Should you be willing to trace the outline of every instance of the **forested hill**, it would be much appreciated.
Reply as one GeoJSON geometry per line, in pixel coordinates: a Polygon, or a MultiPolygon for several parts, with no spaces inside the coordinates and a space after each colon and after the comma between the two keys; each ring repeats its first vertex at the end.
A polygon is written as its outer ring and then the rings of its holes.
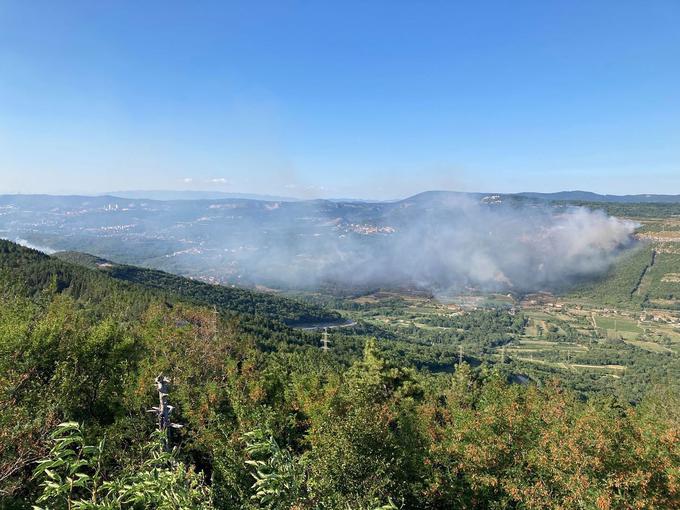
{"type": "Polygon", "coordinates": [[[99,271],[117,280],[139,284],[145,287],[162,291],[199,305],[214,305],[224,310],[264,316],[270,319],[280,320],[289,325],[304,323],[313,323],[339,320],[340,316],[321,307],[268,293],[253,291],[241,288],[216,285],[186,278],[162,271],[128,265],[117,264],[91,255],[77,252],[60,252],[52,256],[61,260],[99,271]]]}
{"type": "Polygon", "coordinates": [[[5,294],[33,298],[37,298],[50,292],[69,296],[76,300],[95,302],[104,302],[112,298],[121,299],[129,295],[129,299],[146,304],[152,297],[151,292],[140,286],[115,281],[103,274],[56,259],[38,251],[4,240],[0,240],[0,281],[5,294]]]}
{"type": "Polygon", "coordinates": [[[161,295],[170,300],[180,299],[196,304],[217,306],[220,311],[264,317],[291,325],[299,323],[339,320],[338,314],[326,310],[321,307],[266,293],[208,284],[169,274],[165,272],[111,263],[86,254],[71,252],[51,256],[0,239],[0,270],[7,281],[14,281],[28,296],[53,285],[58,292],[67,292],[77,298],[105,298],[110,289],[111,284],[116,283],[137,291],[141,300],[144,294],[161,295]]]}

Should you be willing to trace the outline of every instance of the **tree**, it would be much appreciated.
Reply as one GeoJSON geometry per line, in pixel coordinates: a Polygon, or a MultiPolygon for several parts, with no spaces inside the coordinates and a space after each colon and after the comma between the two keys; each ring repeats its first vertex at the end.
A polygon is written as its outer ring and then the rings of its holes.
{"type": "Polygon", "coordinates": [[[364,357],[350,369],[341,384],[330,396],[326,409],[312,419],[308,440],[311,449],[305,455],[309,473],[308,486],[310,499],[318,505],[328,508],[369,507],[376,506],[392,497],[396,500],[405,501],[417,494],[421,483],[424,443],[419,424],[416,404],[422,397],[422,391],[413,371],[392,365],[379,356],[376,341],[368,341],[364,351],[364,357]]]}
{"type": "Polygon", "coordinates": [[[48,456],[39,462],[34,474],[35,478],[41,480],[40,486],[42,491],[36,502],[35,510],[113,510],[136,509],[179,510],[212,510],[211,491],[200,474],[176,459],[176,451],[166,452],[163,447],[164,441],[160,434],[156,435],[147,448],[149,455],[142,465],[128,470],[115,477],[106,479],[102,470],[103,440],[95,446],[86,445],[80,424],[73,422],[59,424],[51,438],[53,444],[48,456]]]}

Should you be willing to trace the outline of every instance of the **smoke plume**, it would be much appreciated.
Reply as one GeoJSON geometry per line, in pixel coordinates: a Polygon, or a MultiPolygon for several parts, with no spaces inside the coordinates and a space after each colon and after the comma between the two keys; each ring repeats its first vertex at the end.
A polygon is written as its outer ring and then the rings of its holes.
{"type": "Polygon", "coordinates": [[[632,246],[635,224],[583,208],[556,208],[545,206],[515,206],[480,203],[461,197],[432,204],[418,204],[390,207],[371,218],[353,221],[346,211],[319,209],[315,224],[327,226],[312,234],[295,222],[284,227],[285,234],[277,239],[270,235],[248,241],[256,250],[240,262],[244,270],[256,280],[268,280],[279,286],[312,287],[328,284],[346,287],[367,286],[412,286],[433,291],[470,288],[489,291],[513,290],[530,291],[561,287],[604,273],[621,253],[632,246]]]}
{"type": "Polygon", "coordinates": [[[396,202],[246,200],[242,199],[165,201],[108,197],[6,197],[0,220],[0,232],[41,249],[84,251],[113,261],[148,266],[213,282],[311,289],[331,285],[347,289],[359,287],[415,287],[436,292],[467,289],[522,292],[560,288],[604,273],[621,253],[632,246],[635,224],[584,208],[561,207],[504,196],[478,196],[444,192],[429,192],[396,202]]]}

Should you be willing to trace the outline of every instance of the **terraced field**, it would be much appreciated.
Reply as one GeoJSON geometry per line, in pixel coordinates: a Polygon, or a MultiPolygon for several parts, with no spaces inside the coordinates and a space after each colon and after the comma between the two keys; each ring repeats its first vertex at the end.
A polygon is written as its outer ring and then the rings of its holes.
{"type": "Polygon", "coordinates": [[[544,294],[519,300],[506,296],[450,296],[446,304],[435,298],[391,293],[373,293],[342,302],[339,311],[355,320],[360,328],[374,328],[367,331],[381,338],[410,345],[418,345],[423,359],[434,358],[441,369],[449,371],[455,368],[460,353],[472,364],[487,364],[509,370],[512,376],[544,381],[556,378],[583,392],[602,391],[633,399],[652,377],[677,377],[680,372],[680,311],[624,307],[602,306],[591,301],[568,299],[544,294]]]}

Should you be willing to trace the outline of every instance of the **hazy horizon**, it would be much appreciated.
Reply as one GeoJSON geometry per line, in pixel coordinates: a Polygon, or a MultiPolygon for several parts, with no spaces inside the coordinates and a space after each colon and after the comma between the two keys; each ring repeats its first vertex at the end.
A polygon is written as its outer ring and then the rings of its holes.
{"type": "Polygon", "coordinates": [[[128,189],[97,192],[81,192],[75,191],[53,192],[0,192],[0,196],[22,195],[71,196],[96,197],[110,196],[125,199],[167,200],[184,199],[207,200],[225,198],[236,198],[256,200],[291,201],[321,200],[344,201],[381,202],[395,202],[403,200],[425,193],[451,193],[469,195],[510,195],[533,194],[583,193],[614,197],[637,196],[641,197],[650,196],[680,196],[680,193],[647,193],[642,191],[628,194],[619,194],[579,189],[563,189],[551,191],[544,191],[526,190],[515,192],[493,191],[466,191],[447,189],[426,189],[405,195],[380,198],[373,197],[345,196],[308,196],[280,195],[243,191],[224,191],[216,190],[180,188],[176,189],[128,189]],[[179,198],[184,196],[189,198],[179,198]]]}

